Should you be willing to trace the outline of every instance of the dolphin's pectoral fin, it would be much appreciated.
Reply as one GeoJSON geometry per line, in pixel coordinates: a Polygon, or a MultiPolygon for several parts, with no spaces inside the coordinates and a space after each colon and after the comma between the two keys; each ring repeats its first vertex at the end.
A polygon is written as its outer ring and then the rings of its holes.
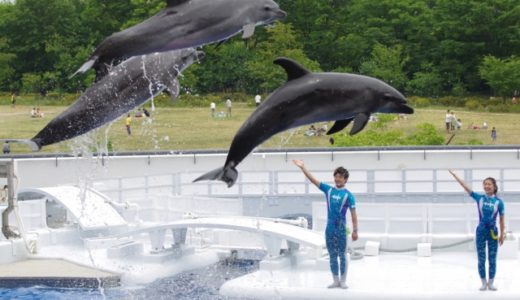
{"type": "Polygon", "coordinates": [[[79,73],[84,73],[94,66],[96,63],[98,59],[98,57],[96,56],[94,56],[82,65],[75,73],[68,77],[70,79],[79,73]]]}
{"type": "Polygon", "coordinates": [[[255,24],[247,24],[245,25],[244,25],[242,29],[243,29],[243,33],[242,37],[243,39],[247,39],[253,36],[255,29],[255,24]]]}
{"type": "Polygon", "coordinates": [[[168,7],[175,6],[181,4],[185,2],[187,2],[190,0],[166,0],[167,4],[168,7]]]}
{"type": "Polygon", "coordinates": [[[348,118],[350,119],[341,120],[337,120],[334,124],[326,134],[328,135],[333,134],[342,130],[347,126],[351,123],[350,122],[355,118],[348,118]]]}
{"type": "Polygon", "coordinates": [[[354,119],[354,124],[349,134],[352,135],[354,135],[361,131],[366,125],[369,119],[370,115],[369,113],[359,113],[354,119]]]}
{"type": "Polygon", "coordinates": [[[302,77],[310,73],[312,73],[306,69],[302,66],[294,61],[288,58],[281,57],[276,59],[275,59],[273,63],[277,64],[284,68],[286,72],[288,77],[288,81],[302,77]]]}
{"type": "Polygon", "coordinates": [[[163,91],[166,92],[171,97],[171,101],[173,102],[176,101],[177,97],[179,96],[180,90],[180,85],[178,80],[176,79],[175,79],[168,85],[167,85],[165,90],[163,91]]]}

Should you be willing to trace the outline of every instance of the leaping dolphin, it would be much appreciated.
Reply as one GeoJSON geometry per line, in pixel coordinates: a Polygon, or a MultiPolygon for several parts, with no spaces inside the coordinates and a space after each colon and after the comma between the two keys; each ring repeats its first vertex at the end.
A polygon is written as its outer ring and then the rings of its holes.
{"type": "Polygon", "coordinates": [[[278,58],[273,62],[284,68],[287,73],[288,81],[274,91],[262,105],[257,108],[239,129],[232,142],[224,166],[198,177],[194,182],[202,180],[220,180],[226,183],[230,187],[234,184],[238,175],[236,167],[253,149],[274,135],[288,129],[318,122],[331,121],[337,121],[326,134],[330,134],[340,131],[352,121],[355,122],[349,134],[353,135],[361,131],[367,123],[371,113],[379,112],[386,113],[398,113],[413,114],[413,109],[406,105],[406,99],[401,93],[391,86],[375,78],[360,75],[344,73],[312,73],[291,59],[285,58],[278,58]]]}
{"type": "Polygon", "coordinates": [[[97,78],[104,76],[108,71],[108,66],[117,61],[132,56],[200,46],[206,44],[225,40],[241,32],[244,39],[252,36],[256,26],[270,23],[282,18],[286,15],[273,0],[167,0],[167,7],[155,15],[139,24],[112,35],[99,44],[91,56],[71,77],[78,73],[84,73],[92,67],[96,69],[97,78]]]}
{"type": "Polygon", "coordinates": [[[134,57],[113,68],[109,74],[86,90],[83,95],[79,98],[68,108],[54,119],[35,136],[30,141],[14,140],[18,142],[29,143],[34,151],[41,149],[41,147],[63,141],[80,135],[114,120],[125,113],[142,104],[166,89],[174,100],[178,96],[179,88],[177,77],[183,70],[199,59],[203,58],[203,52],[191,48],[167,52],[134,57]]]}

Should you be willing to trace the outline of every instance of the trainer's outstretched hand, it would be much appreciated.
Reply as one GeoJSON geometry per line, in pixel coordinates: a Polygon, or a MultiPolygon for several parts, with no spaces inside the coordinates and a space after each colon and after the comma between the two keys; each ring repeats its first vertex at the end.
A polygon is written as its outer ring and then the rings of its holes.
{"type": "Polygon", "coordinates": [[[300,168],[303,168],[304,167],[304,163],[303,160],[295,159],[294,158],[293,163],[300,168]]]}

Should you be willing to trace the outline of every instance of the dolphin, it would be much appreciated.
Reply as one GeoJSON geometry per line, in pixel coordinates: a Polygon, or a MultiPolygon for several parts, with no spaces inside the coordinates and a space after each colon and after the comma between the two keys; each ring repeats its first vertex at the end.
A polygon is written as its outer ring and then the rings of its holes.
{"type": "Polygon", "coordinates": [[[273,62],[284,68],[287,74],[288,81],[273,92],[263,104],[258,107],[244,123],[233,138],[224,166],[209,172],[197,178],[194,182],[202,180],[220,180],[226,183],[230,187],[234,184],[238,175],[236,167],[253,149],[274,135],[288,129],[318,122],[336,121],[327,134],[331,134],[340,131],[353,121],[353,126],[349,134],[354,135],[362,130],[368,122],[370,114],[376,112],[413,114],[413,109],[406,105],[406,99],[401,93],[391,86],[375,78],[360,75],[344,73],[313,73],[289,58],[278,58],[273,62]]]}
{"type": "Polygon", "coordinates": [[[168,0],[166,7],[150,18],[136,25],[122,31],[113,34],[100,43],[91,56],[71,77],[79,73],[84,73],[92,67],[96,69],[97,79],[105,75],[108,71],[108,66],[121,59],[137,55],[201,46],[206,44],[223,41],[243,31],[242,38],[246,39],[252,36],[257,25],[268,24],[285,17],[286,13],[272,0],[168,0]]]}
{"type": "Polygon", "coordinates": [[[25,144],[29,143],[34,152],[44,146],[63,141],[78,136],[112,121],[136,107],[142,104],[163,91],[167,91],[174,101],[179,94],[179,84],[177,78],[180,73],[194,62],[203,57],[203,52],[190,48],[180,50],[133,57],[112,69],[110,73],[101,80],[95,83],[90,87],[68,108],[52,120],[36,135],[30,141],[14,140],[25,144]]]}

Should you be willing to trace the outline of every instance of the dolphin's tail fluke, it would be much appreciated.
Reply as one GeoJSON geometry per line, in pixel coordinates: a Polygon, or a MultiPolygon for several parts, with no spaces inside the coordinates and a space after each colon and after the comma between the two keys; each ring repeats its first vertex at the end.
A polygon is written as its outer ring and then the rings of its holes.
{"type": "Polygon", "coordinates": [[[195,182],[205,180],[218,180],[222,181],[226,183],[228,187],[230,187],[234,185],[238,176],[238,171],[233,167],[229,165],[224,167],[216,169],[205,174],[197,178],[192,182],[195,182]]]}
{"type": "Polygon", "coordinates": [[[41,148],[41,147],[37,142],[37,141],[26,139],[0,139],[0,143],[8,142],[9,143],[15,143],[24,144],[30,147],[33,152],[39,151],[41,148]]]}
{"type": "Polygon", "coordinates": [[[98,58],[99,57],[95,56],[93,57],[82,65],[76,72],[69,77],[69,79],[73,77],[79,73],[84,73],[87,71],[97,62],[98,58]]]}

